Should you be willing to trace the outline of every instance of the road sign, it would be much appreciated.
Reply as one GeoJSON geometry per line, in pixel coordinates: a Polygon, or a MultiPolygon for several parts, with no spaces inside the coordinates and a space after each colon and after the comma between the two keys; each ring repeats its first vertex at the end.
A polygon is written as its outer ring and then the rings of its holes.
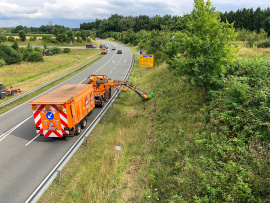
{"type": "Polygon", "coordinates": [[[154,61],[154,56],[152,55],[140,55],[140,61],[143,62],[152,61],[150,62],[154,61]]]}
{"type": "Polygon", "coordinates": [[[54,114],[52,112],[48,112],[47,111],[46,116],[49,120],[53,120],[54,118],[54,114]]]}
{"type": "Polygon", "coordinates": [[[115,146],[115,150],[119,151],[120,149],[121,151],[121,146],[115,146]]]}
{"type": "Polygon", "coordinates": [[[140,66],[153,67],[153,62],[140,62],[140,66]]]}
{"type": "Polygon", "coordinates": [[[141,49],[140,51],[140,55],[144,54],[143,53],[141,49]]]}
{"type": "Polygon", "coordinates": [[[117,158],[119,161],[119,151],[121,150],[121,146],[115,146],[115,150],[117,151],[117,158]]]}
{"type": "Polygon", "coordinates": [[[154,57],[154,55],[140,55],[140,66],[142,66],[153,67],[154,57]]]}

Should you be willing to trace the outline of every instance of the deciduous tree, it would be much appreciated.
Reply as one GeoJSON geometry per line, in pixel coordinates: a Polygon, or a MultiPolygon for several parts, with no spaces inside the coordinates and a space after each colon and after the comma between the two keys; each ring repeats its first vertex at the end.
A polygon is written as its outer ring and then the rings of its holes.
{"type": "Polygon", "coordinates": [[[226,71],[226,67],[236,58],[237,49],[232,45],[237,35],[233,28],[233,25],[226,22],[221,22],[219,14],[211,4],[210,0],[205,1],[203,0],[194,0],[194,8],[187,22],[186,29],[185,31],[176,33],[175,40],[179,43],[178,56],[171,61],[170,67],[175,70],[175,72],[182,76],[186,76],[185,77],[191,85],[203,86],[205,89],[205,93],[207,93],[208,89],[216,86],[219,80],[226,71]]]}

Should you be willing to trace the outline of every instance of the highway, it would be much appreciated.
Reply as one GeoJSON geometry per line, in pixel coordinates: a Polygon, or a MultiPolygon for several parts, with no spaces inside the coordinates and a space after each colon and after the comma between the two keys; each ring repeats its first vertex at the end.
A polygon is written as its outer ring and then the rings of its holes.
{"type": "MultiPolygon", "coordinates": [[[[36,98],[34,98],[5,113],[0,116],[0,198],[1,196],[0,202],[9,203],[18,203],[25,202],[27,199],[61,159],[64,155],[76,141],[81,136],[67,137],[63,139],[57,138],[46,138],[39,136],[37,136],[34,123],[33,112],[29,103],[36,98]]],[[[115,80],[123,80],[132,62],[132,54],[130,50],[123,45],[111,42],[100,40],[103,43],[109,44],[109,51],[106,56],[76,75],[47,91],[48,92],[66,84],[78,84],[85,80],[89,73],[100,74],[104,74],[115,80]],[[118,48],[123,50],[123,54],[116,54],[118,48]],[[116,47],[115,51],[110,50],[112,47],[116,47]]],[[[101,110],[100,108],[95,108],[92,115],[88,119],[88,125],[91,123],[101,110]]]]}

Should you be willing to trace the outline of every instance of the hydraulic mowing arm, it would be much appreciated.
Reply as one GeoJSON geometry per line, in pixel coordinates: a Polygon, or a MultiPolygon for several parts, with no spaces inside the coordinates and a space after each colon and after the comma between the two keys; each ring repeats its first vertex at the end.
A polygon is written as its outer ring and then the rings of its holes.
{"type": "Polygon", "coordinates": [[[89,74],[89,76],[84,83],[91,84],[93,84],[94,88],[97,90],[107,89],[105,88],[108,87],[111,89],[117,88],[118,87],[122,85],[124,85],[129,88],[135,92],[141,97],[143,101],[149,100],[154,97],[154,94],[152,93],[148,94],[129,82],[127,81],[116,80],[112,80],[105,75],[97,75],[89,74]]]}

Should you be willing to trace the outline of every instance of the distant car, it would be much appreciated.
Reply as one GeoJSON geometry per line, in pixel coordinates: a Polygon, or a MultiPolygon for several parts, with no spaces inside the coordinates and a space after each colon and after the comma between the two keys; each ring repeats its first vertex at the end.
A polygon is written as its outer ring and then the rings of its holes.
{"type": "Polygon", "coordinates": [[[116,50],[115,46],[114,48],[113,46],[112,50],[116,50]]]}
{"type": "Polygon", "coordinates": [[[118,51],[117,49],[117,54],[122,54],[122,50],[120,48],[118,51]]]}

